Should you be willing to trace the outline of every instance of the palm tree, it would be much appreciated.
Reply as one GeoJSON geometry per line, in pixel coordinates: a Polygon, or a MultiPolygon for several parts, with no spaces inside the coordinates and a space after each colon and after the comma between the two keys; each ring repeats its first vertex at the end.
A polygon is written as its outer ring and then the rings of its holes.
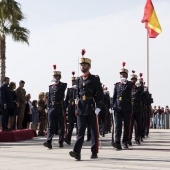
{"type": "Polygon", "coordinates": [[[17,2],[14,0],[0,0],[0,83],[2,83],[4,78],[5,78],[6,68],[6,35],[9,35],[13,37],[11,38],[15,41],[26,43],[29,45],[28,38],[29,34],[29,30],[28,30],[25,28],[20,26],[20,22],[24,19],[24,16],[21,9],[21,5],[17,2]]]}

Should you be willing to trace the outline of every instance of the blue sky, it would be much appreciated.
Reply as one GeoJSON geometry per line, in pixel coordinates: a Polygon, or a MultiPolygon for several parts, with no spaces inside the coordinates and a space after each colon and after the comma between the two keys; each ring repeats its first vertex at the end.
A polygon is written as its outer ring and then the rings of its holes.
{"type": "MultiPolygon", "coordinates": [[[[53,71],[53,64],[57,64],[57,69],[62,72],[62,77],[61,81],[68,83],[69,88],[71,85],[71,72],[75,71],[77,75],[81,75],[78,65],[78,60],[81,56],[81,49],[86,48],[86,53],[85,57],[89,57],[92,61],[92,66],[91,73],[99,75],[102,83],[107,86],[112,97],[114,84],[119,81],[119,72],[122,67],[122,61],[127,62],[126,67],[129,71],[129,78],[133,69],[138,76],[141,71],[146,82],[147,78],[146,61],[146,30],[141,22],[143,15],[146,0],[96,0],[33,0],[18,0],[27,19],[22,22],[22,26],[27,27],[30,31],[29,47],[25,44],[13,42],[10,36],[7,39],[7,74],[12,80],[18,84],[20,78],[26,81],[25,88],[27,93],[31,93],[33,99],[37,99],[40,91],[48,91],[48,87],[51,83],[53,71]]],[[[170,47],[169,49],[170,39],[170,0],[152,0],[163,31],[156,39],[150,39],[150,90],[154,99],[154,104],[164,106],[170,104],[167,96],[170,96],[169,85],[170,81],[168,75],[170,70],[169,63],[170,47]]]]}

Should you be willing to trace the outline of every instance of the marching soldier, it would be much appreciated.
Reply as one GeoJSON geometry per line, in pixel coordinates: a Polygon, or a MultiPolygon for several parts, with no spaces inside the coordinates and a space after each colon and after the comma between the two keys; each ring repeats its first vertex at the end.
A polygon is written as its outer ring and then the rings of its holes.
{"type": "Polygon", "coordinates": [[[100,122],[100,132],[103,137],[105,136],[105,133],[109,131],[109,126],[110,122],[109,124],[110,118],[110,114],[109,110],[110,106],[110,97],[107,90],[107,87],[103,87],[104,93],[104,99],[103,106],[100,113],[99,112],[100,122]]]}
{"type": "Polygon", "coordinates": [[[132,109],[131,104],[131,94],[133,85],[132,82],[131,82],[127,80],[128,76],[128,70],[124,68],[124,67],[126,63],[124,61],[123,63],[123,67],[120,72],[120,77],[121,81],[115,84],[113,98],[114,119],[115,121],[115,143],[113,143],[113,148],[114,146],[117,150],[121,150],[122,149],[120,141],[121,140],[122,128],[122,120],[124,120],[124,131],[122,143],[123,143],[124,148],[128,148],[128,146],[127,144],[129,135],[130,123],[132,109]]]}
{"type": "Polygon", "coordinates": [[[144,88],[144,90],[142,96],[142,111],[143,109],[142,114],[142,129],[141,136],[141,140],[142,142],[144,137],[145,139],[145,135],[147,124],[147,104],[148,106],[147,102],[148,104],[149,94],[148,87],[143,85],[145,85],[145,83],[142,83],[144,88]]]}
{"type": "Polygon", "coordinates": [[[68,108],[68,132],[64,140],[69,146],[71,143],[71,139],[74,126],[74,124],[76,121],[75,109],[76,105],[75,106],[76,92],[76,77],[74,77],[75,72],[72,72],[73,77],[72,78],[72,87],[67,89],[67,92],[65,100],[65,107],[68,108]]]}
{"type": "MultiPolygon", "coordinates": [[[[135,138],[136,144],[140,144],[141,131],[142,127],[141,121],[142,117],[141,106],[143,90],[143,86],[141,86],[140,82],[137,82],[137,75],[134,74],[135,72],[136,71],[132,71],[133,73],[131,76],[131,80],[133,84],[132,92],[131,96],[132,108],[132,116],[130,128],[130,138],[128,142],[128,143],[131,147],[132,143],[131,141],[132,139],[133,128],[135,124],[135,138]]],[[[141,72],[140,75],[142,74],[141,72]]]]}
{"type": "Polygon", "coordinates": [[[48,100],[48,104],[47,104],[49,109],[48,112],[48,127],[47,138],[46,142],[44,142],[43,146],[50,148],[48,149],[52,149],[52,139],[55,133],[56,133],[57,125],[59,128],[59,147],[63,147],[64,135],[64,124],[65,114],[63,109],[64,101],[65,89],[66,91],[67,84],[65,83],[60,82],[61,77],[61,73],[60,71],[56,71],[56,65],[54,65],[54,75],[53,75],[55,83],[54,84],[49,86],[49,93],[48,100]]]}
{"type": "Polygon", "coordinates": [[[151,106],[151,105],[153,102],[152,94],[150,92],[149,94],[146,107],[147,107],[146,118],[146,127],[145,134],[148,138],[149,133],[150,123],[150,119],[152,116],[151,109],[152,111],[151,106]]]}
{"type": "Polygon", "coordinates": [[[109,110],[110,110],[110,95],[107,87],[104,89],[106,90],[105,93],[105,99],[106,103],[105,101],[106,115],[106,133],[110,133],[111,132],[111,128],[112,116],[109,110]]]}
{"type": "MultiPolygon", "coordinates": [[[[98,158],[98,154],[97,156],[98,150],[98,131],[97,116],[101,109],[103,101],[103,92],[99,76],[92,75],[89,71],[91,67],[91,60],[87,58],[82,57],[80,65],[81,65],[81,70],[83,74],[83,75],[78,78],[76,82],[76,103],[78,108],[77,109],[77,121],[78,131],[77,140],[72,151],[69,152],[70,156],[76,158],[74,159],[80,160],[81,158],[81,151],[84,140],[85,131],[88,124],[90,126],[92,142],[91,151],[92,152],[91,159],[98,158]]],[[[82,56],[84,56],[86,50],[82,50],[82,56]]]]}

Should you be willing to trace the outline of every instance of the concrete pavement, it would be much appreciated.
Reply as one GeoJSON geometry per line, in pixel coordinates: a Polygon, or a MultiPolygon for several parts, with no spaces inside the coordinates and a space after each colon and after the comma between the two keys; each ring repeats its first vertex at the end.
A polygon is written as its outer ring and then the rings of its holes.
{"type": "Polygon", "coordinates": [[[91,142],[85,142],[82,151],[81,157],[82,161],[77,161],[69,156],[69,153],[73,148],[76,138],[74,134],[71,146],[64,144],[64,148],[58,148],[58,136],[55,136],[53,142],[53,149],[49,150],[42,145],[45,140],[45,137],[37,137],[31,140],[24,141],[12,143],[0,143],[0,170],[61,170],[65,169],[84,170],[104,170],[108,169],[123,170],[125,169],[130,170],[170,170],[170,130],[160,129],[151,129],[149,137],[144,140],[141,145],[132,144],[134,145],[127,150],[116,151],[111,145],[111,134],[106,134],[106,137],[102,138],[102,147],[103,148],[99,149],[98,159],[90,159],[91,152],[90,147],[91,142]]]}

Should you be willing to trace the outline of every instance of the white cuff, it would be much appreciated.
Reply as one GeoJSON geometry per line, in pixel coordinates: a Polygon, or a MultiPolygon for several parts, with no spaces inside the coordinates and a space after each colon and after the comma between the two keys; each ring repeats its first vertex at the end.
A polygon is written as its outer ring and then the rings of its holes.
{"type": "Polygon", "coordinates": [[[96,108],[95,110],[95,114],[98,115],[101,110],[100,108],[96,108]]]}
{"type": "Polygon", "coordinates": [[[75,99],[75,103],[77,106],[78,103],[78,99],[75,99]]]}

